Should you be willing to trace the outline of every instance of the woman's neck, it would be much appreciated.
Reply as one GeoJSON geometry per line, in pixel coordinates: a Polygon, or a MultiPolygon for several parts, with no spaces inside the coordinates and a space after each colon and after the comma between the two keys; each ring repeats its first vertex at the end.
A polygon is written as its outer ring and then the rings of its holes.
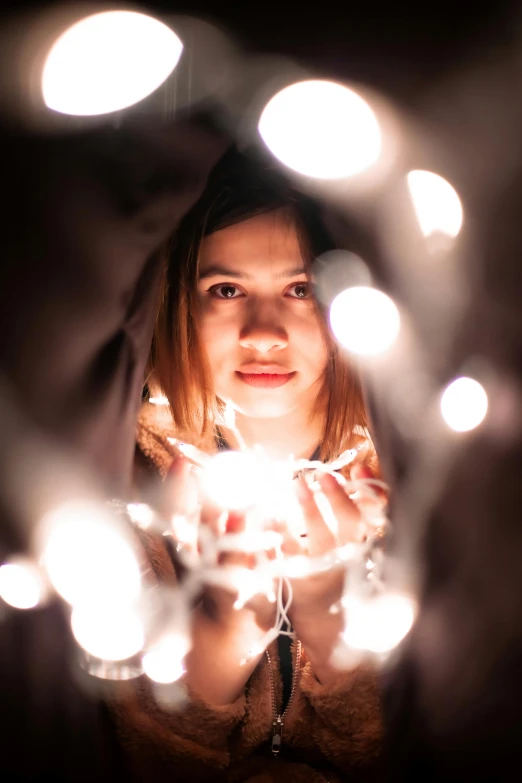
{"type": "Polygon", "coordinates": [[[323,426],[319,416],[310,422],[308,411],[296,410],[282,417],[272,418],[251,418],[236,412],[236,426],[248,448],[258,445],[262,446],[266,453],[273,459],[286,459],[291,455],[295,458],[309,458],[313,453],[321,441],[323,426]]]}

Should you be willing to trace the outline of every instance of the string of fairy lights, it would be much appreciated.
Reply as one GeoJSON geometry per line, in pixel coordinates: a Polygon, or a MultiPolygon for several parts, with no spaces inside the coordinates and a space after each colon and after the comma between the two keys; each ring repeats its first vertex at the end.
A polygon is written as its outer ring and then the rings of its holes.
{"type": "MultiPolygon", "coordinates": [[[[292,602],[292,584],[319,572],[340,568],[345,577],[341,600],[329,610],[343,614],[345,624],[332,660],[341,668],[353,666],[364,654],[383,658],[408,634],[416,615],[416,595],[411,580],[394,578],[407,563],[390,568],[392,556],[385,548],[389,523],[382,503],[363,503],[388,487],[375,478],[348,480],[339,473],[357,459],[357,449],[351,449],[329,463],[303,460],[274,461],[260,447],[246,448],[227,405],[224,425],[233,430],[240,449],[211,456],[189,444],[171,443],[193,464],[203,491],[226,513],[239,510],[245,517],[245,529],[234,534],[200,524],[200,506],[189,513],[181,508],[166,516],[145,503],[105,502],[99,490],[81,492],[63,487],[58,500],[46,493],[30,523],[35,531],[29,553],[9,555],[0,567],[0,600],[14,610],[34,610],[58,594],[70,608],[71,628],[90,674],[117,679],[144,675],[160,686],[182,681],[185,658],[191,648],[191,610],[204,587],[220,587],[234,594],[237,611],[262,594],[275,606],[275,623],[256,650],[247,651],[243,660],[263,649],[284,630],[292,602]],[[317,479],[322,472],[332,474],[359,506],[362,520],[361,534],[355,541],[341,542],[323,556],[284,554],[281,535],[270,523],[281,519],[296,536],[304,529],[302,511],[295,492],[295,476],[304,475],[326,523],[335,534],[337,522],[317,479]],[[170,538],[187,575],[176,587],[157,584],[144,569],[137,528],[170,538]],[[220,565],[221,555],[240,552],[254,556],[253,567],[220,565]]],[[[120,10],[90,15],[58,29],[42,72],[42,106],[60,116],[96,116],[118,111],[143,99],[184,64],[184,41],[167,25],[144,14],[120,10]],[[144,42],[138,57],[135,46],[136,34],[144,42]],[[104,67],[92,68],[93,51],[104,67]]],[[[295,175],[320,184],[338,194],[340,186],[393,164],[383,165],[391,138],[379,103],[340,83],[310,77],[286,84],[266,101],[266,83],[259,113],[249,104],[259,139],[295,175]]],[[[389,383],[391,400],[394,380],[386,374],[383,359],[401,348],[406,355],[404,312],[390,296],[376,287],[363,260],[347,255],[338,264],[325,263],[316,280],[319,297],[324,290],[334,338],[367,370],[389,383]],[[365,269],[346,284],[348,269],[365,269]]],[[[457,238],[463,223],[463,205],[454,187],[436,172],[413,169],[399,176],[428,256],[433,238],[445,237],[444,253],[457,238]]],[[[427,394],[436,409],[433,427],[449,438],[480,426],[488,412],[488,392],[471,373],[452,378],[443,389],[432,383],[427,394]]],[[[237,111],[238,90],[218,94],[232,114],[237,111]]],[[[218,51],[212,27],[206,26],[205,39],[218,51]]],[[[162,407],[166,401],[159,397],[149,401],[162,407]]],[[[191,62],[197,62],[198,51],[191,51],[191,62]]]]}

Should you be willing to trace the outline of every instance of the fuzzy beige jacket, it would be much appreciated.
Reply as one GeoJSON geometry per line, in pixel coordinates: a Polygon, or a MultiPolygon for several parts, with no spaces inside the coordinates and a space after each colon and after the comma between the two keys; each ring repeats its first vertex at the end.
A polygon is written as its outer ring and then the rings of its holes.
{"type": "MultiPolygon", "coordinates": [[[[169,712],[157,706],[145,677],[126,683],[119,697],[110,704],[117,731],[134,779],[141,782],[212,781],[227,783],[277,783],[320,783],[340,781],[380,781],[384,779],[380,769],[381,715],[377,673],[369,666],[363,666],[343,675],[335,687],[324,687],[316,679],[303,650],[296,688],[284,722],[282,750],[278,758],[273,759],[268,748],[272,733],[272,692],[268,659],[264,656],[248,682],[244,692],[233,704],[216,708],[191,695],[188,705],[179,712],[169,712]]],[[[175,435],[166,411],[146,402],[140,416],[137,435],[137,467],[139,484],[154,471],[163,478],[175,454],[166,437],[175,435]]],[[[175,581],[175,571],[163,541],[144,534],[143,543],[152,568],[159,581],[175,581]]],[[[281,703],[282,691],[277,646],[275,642],[269,647],[277,702],[281,703]]],[[[294,643],[292,653],[295,668],[296,652],[294,643]]]]}

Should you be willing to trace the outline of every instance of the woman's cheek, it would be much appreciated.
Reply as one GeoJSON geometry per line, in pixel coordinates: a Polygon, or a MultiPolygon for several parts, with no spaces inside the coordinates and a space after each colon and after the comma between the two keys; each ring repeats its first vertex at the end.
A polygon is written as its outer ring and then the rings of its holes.
{"type": "Polygon", "coordinates": [[[216,372],[229,357],[230,360],[237,339],[234,340],[234,333],[230,326],[217,319],[206,319],[203,325],[200,333],[203,346],[207,354],[213,372],[216,372]]]}
{"type": "Polygon", "coordinates": [[[310,363],[318,367],[322,370],[327,364],[329,351],[324,334],[324,327],[319,317],[314,318],[310,317],[301,321],[297,326],[295,334],[299,341],[301,349],[310,363]]]}

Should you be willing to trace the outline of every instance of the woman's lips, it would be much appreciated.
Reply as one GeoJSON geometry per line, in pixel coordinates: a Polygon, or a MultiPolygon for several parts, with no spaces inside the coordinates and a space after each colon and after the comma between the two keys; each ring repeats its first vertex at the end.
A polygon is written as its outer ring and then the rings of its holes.
{"type": "Polygon", "coordinates": [[[237,376],[245,383],[253,387],[262,388],[277,388],[289,382],[296,372],[273,373],[267,372],[243,373],[245,372],[236,371],[237,376]]]}

